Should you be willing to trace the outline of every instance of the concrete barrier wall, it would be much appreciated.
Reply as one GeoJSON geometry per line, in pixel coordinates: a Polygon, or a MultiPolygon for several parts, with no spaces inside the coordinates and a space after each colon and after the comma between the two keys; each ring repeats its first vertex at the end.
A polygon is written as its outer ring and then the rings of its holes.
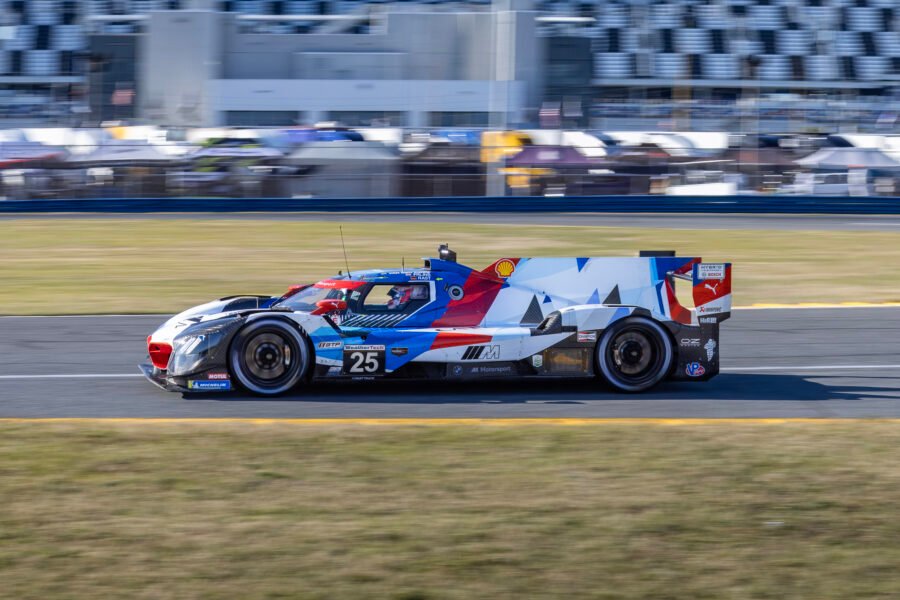
{"type": "Polygon", "coordinates": [[[229,212],[541,212],[705,213],[806,214],[900,214],[900,197],[796,196],[726,196],[722,197],[620,196],[592,196],[588,197],[454,197],[353,199],[294,198],[148,198],[0,201],[0,214],[33,213],[151,213],[163,212],[184,213],[229,212]]]}

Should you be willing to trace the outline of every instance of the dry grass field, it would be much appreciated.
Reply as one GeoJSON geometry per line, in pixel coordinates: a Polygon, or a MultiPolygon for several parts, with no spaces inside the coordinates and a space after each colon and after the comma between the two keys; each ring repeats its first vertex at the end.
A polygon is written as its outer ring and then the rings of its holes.
{"type": "MultiPolygon", "coordinates": [[[[239,293],[280,294],[291,284],[316,280],[345,268],[336,223],[251,220],[165,220],[117,218],[79,219],[17,219],[0,221],[0,314],[123,313],[170,313],[217,297],[239,293]]],[[[403,223],[385,224],[346,223],[343,227],[352,269],[419,264],[419,257],[435,254],[438,242],[450,242],[466,265],[482,266],[501,256],[634,256],[639,249],[677,249],[680,254],[734,262],[735,304],[862,301],[873,302],[900,301],[900,262],[890,258],[900,246],[900,234],[872,232],[716,230],[673,230],[593,227],[403,223]]]]}
{"type": "Polygon", "coordinates": [[[579,598],[676,600],[801,599],[833,600],[897,598],[900,531],[897,509],[900,472],[900,424],[861,421],[844,423],[714,423],[671,426],[654,424],[399,426],[266,424],[0,423],[0,597],[21,599],[68,598],[192,599],[196,598],[447,599],[579,598]]]}

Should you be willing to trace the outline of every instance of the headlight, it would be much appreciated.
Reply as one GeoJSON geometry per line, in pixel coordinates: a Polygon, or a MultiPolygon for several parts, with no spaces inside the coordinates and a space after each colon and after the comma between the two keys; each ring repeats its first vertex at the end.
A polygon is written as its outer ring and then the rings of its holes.
{"type": "Polygon", "coordinates": [[[218,357],[231,333],[243,320],[239,318],[229,319],[223,323],[199,323],[187,329],[174,339],[172,356],[169,366],[169,374],[177,376],[187,375],[198,370],[218,357]]]}

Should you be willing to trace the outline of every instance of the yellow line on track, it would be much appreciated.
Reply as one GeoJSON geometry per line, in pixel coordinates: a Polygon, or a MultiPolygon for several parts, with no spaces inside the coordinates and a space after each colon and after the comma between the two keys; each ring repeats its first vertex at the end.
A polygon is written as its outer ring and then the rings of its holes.
{"type": "Polygon", "coordinates": [[[632,418],[308,418],[154,418],[0,418],[0,424],[27,423],[115,424],[134,424],[147,425],[170,424],[199,424],[295,425],[304,426],[333,425],[363,425],[380,426],[417,425],[438,426],[461,425],[520,426],[548,425],[561,426],[619,425],[647,425],[680,426],[732,424],[747,425],[771,425],[800,423],[817,424],[845,424],[853,422],[900,424],[900,418],[847,419],[843,418],[632,418]]]}
{"type": "Polygon", "coordinates": [[[775,309],[791,309],[818,308],[822,309],[829,308],[871,308],[894,307],[900,307],[900,302],[883,302],[879,303],[857,302],[823,303],[806,302],[806,303],[781,304],[777,303],[757,303],[746,306],[737,306],[733,308],[736,310],[752,310],[775,309]]]}

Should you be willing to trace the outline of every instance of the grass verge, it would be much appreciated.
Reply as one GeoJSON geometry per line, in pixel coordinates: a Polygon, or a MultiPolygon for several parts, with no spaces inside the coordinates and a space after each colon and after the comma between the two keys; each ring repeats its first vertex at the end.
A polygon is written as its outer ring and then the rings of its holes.
{"type": "MultiPolygon", "coordinates": [[[[216,297],[240,293],[281,294],[288,285],[321,279],[345,267],[335,222],[314,222],[211,220],[75,219],[71,220],[17,219],[0,221],[0,314],[53,314],[123,312],[175,312],[216,297]]],[[[735,303],[741,305],[768,303],[869,301],[900,301],[900,290],[890,283],[900,280],[900,261],[894,260],[900,241],[899,233],[813,231],[695,230],[429,223],[343,224],[352,269],[400,266],[403,256],[407,265],[417,265],[421,256],[434,254],[438,242],[450,242],[466,265],[483,266],[502,256],[634,256],[639,249],[677,249],[681,255],[698,255],[710,260],[729,260],[735,263],[735,303]]]]}
{"type": "Polygon", "coordinates": [[[896,518],[897,491],[900,487],[900,427],[892,423],[850,422],[843,424],[711,424],[671,427],[649,424],[563,426],[331,426],[195,424],[0,424],[0,575],[4,596],[12,598],[404,598],[408,599],[535,598],[685,599],[802,598],[833,600],[894,597],[900,560],[900,522],[896,518]]]}

